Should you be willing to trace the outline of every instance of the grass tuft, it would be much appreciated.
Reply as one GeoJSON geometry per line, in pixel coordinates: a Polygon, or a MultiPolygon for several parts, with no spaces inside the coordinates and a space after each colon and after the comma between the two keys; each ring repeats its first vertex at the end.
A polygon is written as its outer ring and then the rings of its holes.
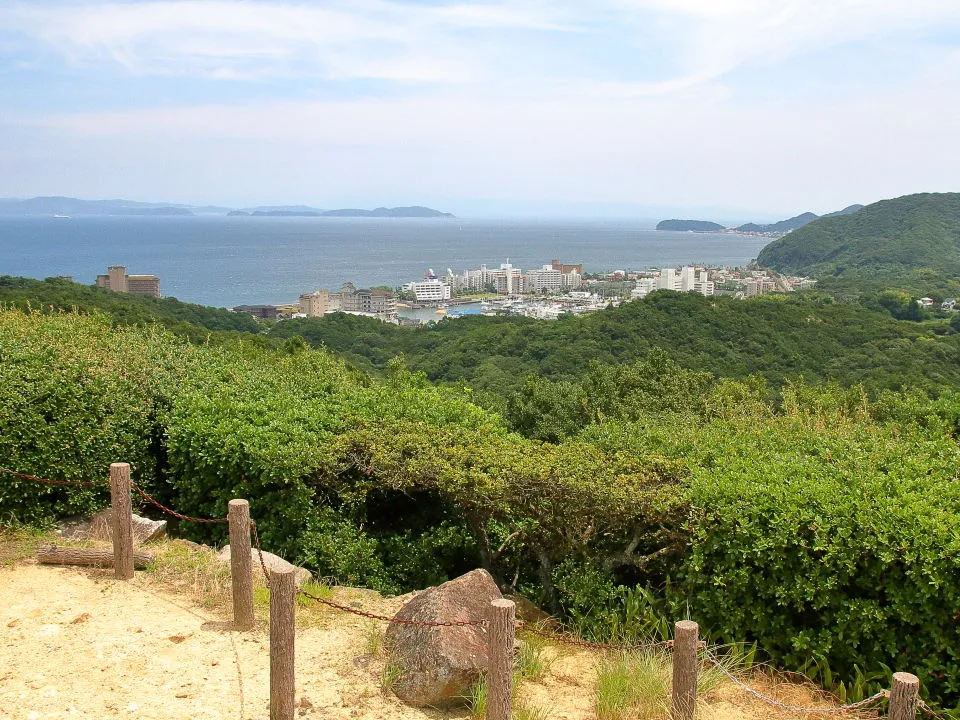
{"type": "Polygon", "coordinates": [[[381,671],[381,689],[384,694],[394,690],[395,686],[403,678],[403,673],[401,665],[397,662],[392,660],[385,662],[381,671]]]}
{"type": "Polygon", "coordinates": [[[487,682],[485,677],[481,677],[471,688],[465,699],[471,717],[475,720],[482,720],[486,717],[487,699],[487,682]]]}
{"type": "Polygon", "coordinates": [[[374,620],[370,620],[365,624],[364,631],[364,642],[366,653],[372,656],[378,656],[384,648],[384,635],[378,622],[374,620]]]}
{"type": "Polygon", "coordinates": [[[547,710],[540,706],[531,702],[522,700],[515,700],[512,715],[515,720],[547,720],[549,715],[547,710]]]}
{"type": "Polygon", "coordinates": [[[516,656],[515,666],[521,680],[527,680],[536,682],[541,680],[548,674],[555,659],[546,652],[550,644],[548,640],[532,633],[525,633],[516,656]]]}
{"type": "Polygon", "coordinates": [[[598,668],[595,692],[595,712],[598,720],[625,720],[632,717],[641,720],[651,720],[665,716],[669,711],[669,698],[671,679],[671,665],[669,655],[663,651],[654,650],[642,652],[618,654],[601,660],[598,668]]]}
{"type": "Polygon", "coordinates": [[[219,560],[213,548],[197,547],[185,542],[173,541],[154,547],[153,551],[157,553],[156,561],[149,567],[149,573],[156,582],[171,585],[185,593],[199,605],[208,609],[226,609],[232,606],[232,590],[230,565],[219,560]]]}

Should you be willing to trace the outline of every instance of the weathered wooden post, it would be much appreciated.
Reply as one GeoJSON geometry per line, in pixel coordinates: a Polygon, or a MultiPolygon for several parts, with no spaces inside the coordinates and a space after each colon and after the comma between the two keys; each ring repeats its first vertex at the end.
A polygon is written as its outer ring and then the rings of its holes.
{"type": "Polygon", "coordinates": [[[893,674],[893,683],[889,703],[889,720],[915,720],[918,702],[919,684],[919,678],[911,673],[897,672],[893,674]]]}
{"type": "Polygon", "coordinates": [[[515,602],[504,599],[491,600],[488,631],[488,658],[486,720],[510,720],[512,712],[513,659],[515,635],[515,602]]]}
{"type": "Polygon", "coordinates": [[[695,711],[699,662],[697,653],[699,641],[697,623],[689,620],[675,622],[675,633],[673,649],[672,708],[672,720],[693,720],[695,711]]]}
{"type": "Polygon", "coordinates": [[[295,601],[296,591],[295,568],[284,570],[275,570],[270,573],[270,720],[293,720],[295,711],[295,601]]]}
{"type": "Polygon", "coordinates": [[[249,629],[255,625],[251,565],[250,520],[248,500],[234,499],[228,502],[228,512],[234,620],[234,626],[238,629],[249,629]]]}
{"type": "Polygon", "coordinates": [[[131,580],[134,576],[133,537],[132,522],[132,506],[130,494],[130,465],[126,463],[111,463],[110,468],[110,488],[112,511],[112,537],[114,553],[115,578],[123,580],[131,580]]]}

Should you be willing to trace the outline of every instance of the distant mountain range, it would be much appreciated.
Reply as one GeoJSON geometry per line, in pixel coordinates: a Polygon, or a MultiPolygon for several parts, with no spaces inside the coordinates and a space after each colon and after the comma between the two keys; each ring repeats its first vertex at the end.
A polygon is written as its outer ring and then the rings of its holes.
{"type": "Polygon", "coordinates": [[[195,206],[178,204],[141,202],[118,199],[108,200],[85,200],[69,197],[50,196],[27,199],[0,199],[0,215],[172,215],[225,214],[230,208],[215,206],[195,206]]]}
{"type": "Polygon", "coordinates": [[[0,199],[0,216],[121,216],[125,215],[142,216],[176,216],[209,215],[296,217],[379,217],[386,218],[409,217],[417,218],[450,217],[454,215],[421,206],[397,207],[393,208],[378,207],[372,210],[354,209],[323,210],[304,205],[280,206],[262,206],[240,210],[219,206],[197,206],[180,204],[139,202],[119,199],[107,200],[87,200],[57,196],[26,199],[0,199]]]}
{"type": "MultiPolygon", "coordinates": [[[[812,212],[806,212],[791,218],[774,223],[766,224],[747,223],[733,228],[729,228],[714,222],[698,220],[666,220],[661,222],[656,226],[656,230],[690,231],[697,232],[717,232],[726,230],[751,234],[772,235],[782,235],[800,228],[821,217],[812,212]]],[[[865,206],[856,204],[847,207],[842,210],[826,214],[822,217],[830,217],[855,213],[865,206]]]]}
{"type": "Polygon", "coordinates": [[[362,217],[385,218],[450,218],[454,217],[451,213],[447,213],[421,206],[411,206],[390,208],[379,207],[372,210],[358,209],[350,209],[322,210],[301,206],[291,206],[289,207],[271,207],[232,211],[227,214],[233,216],[282,217],[362,217]]]}

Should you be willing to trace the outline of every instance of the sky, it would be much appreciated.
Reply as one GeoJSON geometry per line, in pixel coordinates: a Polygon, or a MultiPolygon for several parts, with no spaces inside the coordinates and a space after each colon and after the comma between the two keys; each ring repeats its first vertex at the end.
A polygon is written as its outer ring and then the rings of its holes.
{"type": "Polygon", "coordinates": [[[423,204],[465,216],[683,214],[724,218],[775,219],[810,210],[821,213],[916,191],[960,191],[960,0],[524,0],[493,2],[446,2],[442,0],[337,0],[329,2],[198,0],[133,2],[89,0],[0,0],[0,197],[48,195],[227,205],[306,204],[322,208],[423,204]]]}

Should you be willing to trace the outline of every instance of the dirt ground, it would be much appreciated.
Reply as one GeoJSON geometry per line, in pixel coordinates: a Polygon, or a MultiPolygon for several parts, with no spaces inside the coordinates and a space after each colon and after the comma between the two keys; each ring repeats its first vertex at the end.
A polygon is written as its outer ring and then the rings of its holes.
{"type": "MultiPolygon", "coordinates": [[[[12,720],[148,718],[160,720],[266,720],[269,708],[269,640],[264,630],[234,632],[224,617],[200,608],[181,593],[174,593],[140,572],[131,584],[114,580],[110,571],[39,566],[28,561],[0,567],[0,718],[12,720]]],[[[369,653],[371,621],[332,610],[313,614],[297,635],[297,716],[334,719],[427,720],[469,717],[466,710],[442,712],[408,707],[382,688],[383,660],[369,653]]],[[[542,682],[524,684],[520,694],[544,710],[550,720],[593,720],[594,657],[586,652],[562,652],[542,682]]],[[[763,704],[729,685],[722,685],[699,705],[702,720],[794,720],[826,716],[790,714],[763,704]]],[[[384,599],[372,592],[339,589],[335,599],[392,615],[403,599],[384,599]]],[[[791,703],[809,705],[813,699],[808,689],[794,685],[768,686],[758,688],[791,703]]]]}

